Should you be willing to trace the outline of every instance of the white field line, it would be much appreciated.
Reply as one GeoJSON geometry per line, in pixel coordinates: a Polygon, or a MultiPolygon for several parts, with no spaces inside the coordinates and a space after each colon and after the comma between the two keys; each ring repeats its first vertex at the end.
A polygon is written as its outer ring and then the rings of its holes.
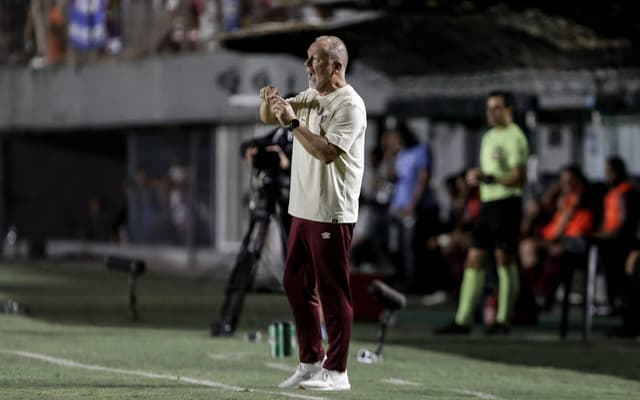
{"type": "Polygon", "coordinates": [[[496,396],[489,394],[481,392],[463,389],[461,390],[454,390],[454,392],[461,394],[469,395],[472,396],[485,400],[495,400],[499,399],[496,396]]]}
{"type": "Polygon", "coordinates": [[[1,353],[39,360],[45,362],[56,365],[87,370],[150,378],[181,382],[238,392],[243,392],[273,394],[299,399],[308,400],[327,400],[322,397],[310,396],[284,392],[276,392],[247,388],[220,383],[215,381],[174,375],[162,374],[139,370],[132,370],[108,367],[97,365],[80,363],[75,361],[32,352],[22,351],[0,350],[1,353]]]}
{"type": "Polygon", "coordinates": [[[267,362],[265,362],[265,366],[274,369],[287,372],[293,372],[296,368],[283,363],[267,362]]]}
{"type": "Polygon", "coordinates": [[[245,359],[248,355],[249,357],[249,353],[209,353],[208,355],[211,359],[215,360],[230,361],[239,361],[245,359]]]}
{"type": "MultiPolygon", "coordinates": [[[[240,361],[244,359],[249,353],[223,353],[219,354],[209,353],[208,356],[212,359],[218,361],[240,361]]],[[[269,368],[281,371],[290,372],[294,371],[295,367],[283,363],[269,362],[265,362],[264,365],[269,368]]]]}
{"type": "Polygon", "coordinates": [[[411,386],[419,386],[420,384],[418,383],[402,379],[396,378],[386,378],[381,380],[383,381],[382,382],[390,384],[398,385],[411,386]]]}
{"type": "MultiPolygon", "coordinates": [[[[218,361],[240,361],[244,359],[245,353],[238,353],[216,354],[211,353],[207,355],[212,359],[218,361]]],[[[290,372],[294,371],[295,367],[282,363],[270,362],[265,362],[264,365],[269,368],[277,370],[286,372],[290,372]]]]}
{"type": "MultiPolygon", "coordinates": [[[[489,394],[481,392],[468,390],[464,389],[460,389],[456,390],[451,390],[455,393],[467,395],[476,397],[485,400],[499,400],[496,396],[489,394]]],[[[403,379],[395,378],[387,378],[380,380],[385,383],[397,385],[414,386],[420,386],[420,383],[409,381],[403,379]]]]}

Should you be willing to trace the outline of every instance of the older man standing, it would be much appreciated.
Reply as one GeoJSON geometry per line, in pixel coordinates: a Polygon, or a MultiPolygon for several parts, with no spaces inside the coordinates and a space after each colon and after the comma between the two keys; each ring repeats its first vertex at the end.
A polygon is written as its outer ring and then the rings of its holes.
{"type": "Polygon", "coordinates": [[[279,96],[276,88],[269,86],[261,89],[260,117],[264,123],[278,123],[289,128],[294,133],[289,211],[293,218],[287,246],[287,258],[283,284],[292,309],[298,335],[300,364],[293,375],[278,385],[282,388],[299,386],[306,389],[327,390],[350,390],[350,385],[347,373],[347,362],[353,315],[349,276],[349,251],[354,226],[358,216],[358,203],[364,168],[366,112],[363,100],[346,81],[345,72],[348,61],[347,49],[342,40],[333,36],[320,36],[309,46],[305,64],[310,88],[287,100],[279,96]],[[322,346],[320,303],[324,314],[330,346],[326,354],[322,346]]]}

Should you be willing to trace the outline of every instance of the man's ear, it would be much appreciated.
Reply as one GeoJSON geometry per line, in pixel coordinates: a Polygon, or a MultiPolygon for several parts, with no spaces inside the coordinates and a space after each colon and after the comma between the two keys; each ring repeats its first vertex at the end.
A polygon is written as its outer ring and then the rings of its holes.
{"type": "Polygon", "coordinates": [[[343,71],[344,66],[343,65],[340,61],[336,61],[335,63],[334,61],[334,67],[337,72],[343,71]]]}

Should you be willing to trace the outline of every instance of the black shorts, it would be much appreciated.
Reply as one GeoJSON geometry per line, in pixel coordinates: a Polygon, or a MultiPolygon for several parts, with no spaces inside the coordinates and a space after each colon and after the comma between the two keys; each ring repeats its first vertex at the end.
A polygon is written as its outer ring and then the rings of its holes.
{"type": "Polygon", "coordinates": [[[489,251],[496,249],[500,249],[510,254],[517,254],[518,246],[518,241],[522,216],[522,197],[511,197],[509,198],[487,202],[482,204],[479,216],[473,227],[472,238],[472,247],[478,248],[489,251]]]}

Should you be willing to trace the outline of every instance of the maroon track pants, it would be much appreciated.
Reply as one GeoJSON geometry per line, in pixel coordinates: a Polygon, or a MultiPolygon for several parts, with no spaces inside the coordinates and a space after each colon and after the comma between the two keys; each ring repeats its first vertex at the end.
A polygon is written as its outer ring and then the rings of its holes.
{"type": "Polygon", "coordinates": [[[300,362],[313,363],[323,359],[325,354],[322,345],[320,310],[321,302],[329,341],[329,347],[324,368],[336,371],[346,371],[353,316],[352,301],[349,279],[349,252],[354,224],[337,224],[317,222],[293,217],[287,245],[287,258],[283,281],[284,288],[293,312],[298,339],[300,362]]]}

